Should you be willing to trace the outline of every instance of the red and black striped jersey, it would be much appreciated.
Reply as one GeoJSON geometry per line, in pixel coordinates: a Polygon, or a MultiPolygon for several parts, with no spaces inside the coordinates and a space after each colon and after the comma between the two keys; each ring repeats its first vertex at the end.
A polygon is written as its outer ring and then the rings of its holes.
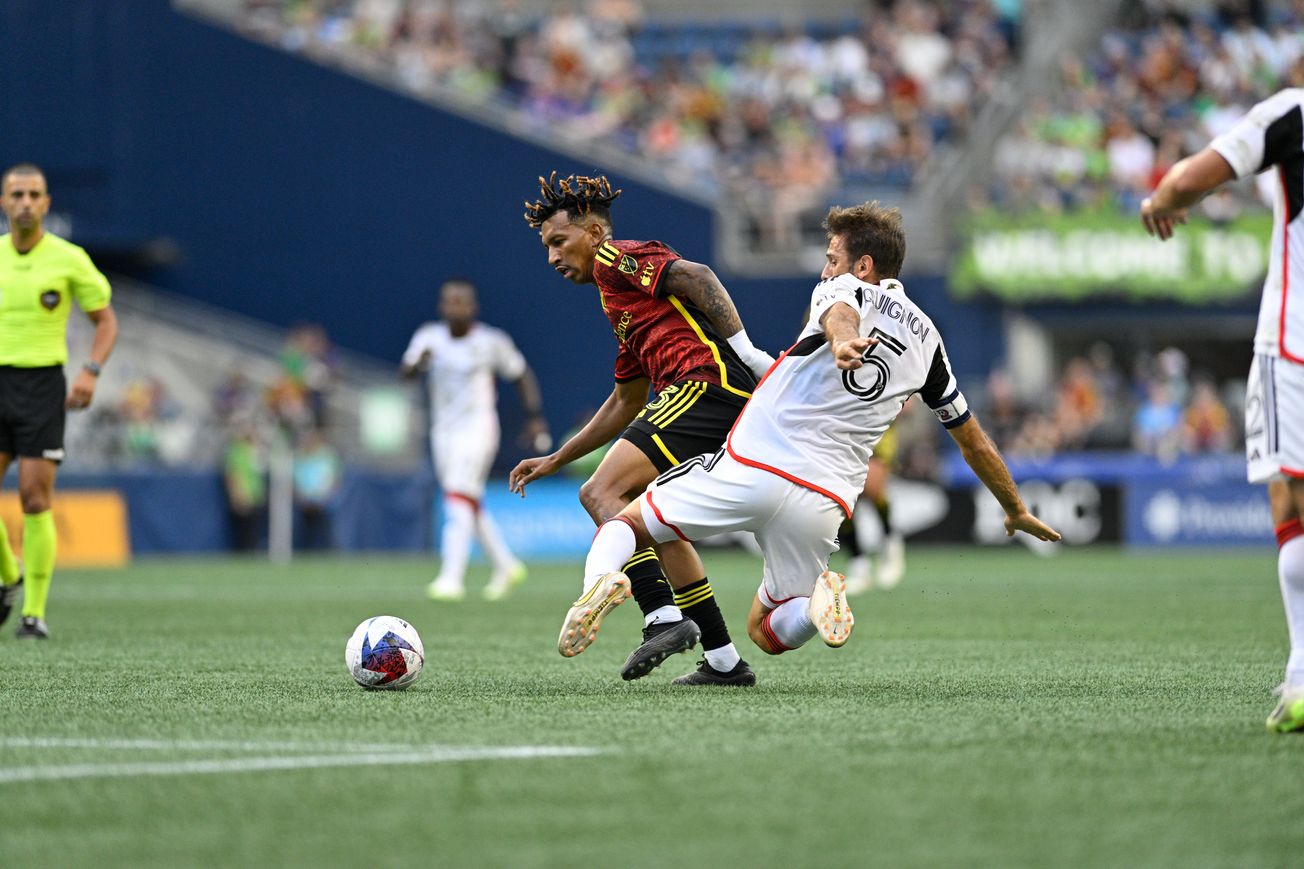
{"type": "Polygon", "coordinates": [[[615,363],[615,378],[619,383],[647,377],[658,392],[670,384],[689,378],[714,383],[738,395],[749,396],[756,384],[756,378],[718,334],[705,314],[688,301],[663,290],[665,270],[682,257],[660,241],[605,241],[601,244],[595,256],[593,273],[602,304],[621,347],[615,363]]]}

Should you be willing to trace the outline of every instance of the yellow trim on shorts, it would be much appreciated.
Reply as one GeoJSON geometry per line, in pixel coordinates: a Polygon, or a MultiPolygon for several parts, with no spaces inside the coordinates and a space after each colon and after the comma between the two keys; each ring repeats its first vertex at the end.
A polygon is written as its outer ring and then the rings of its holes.
{"type": "Polygon", "coordinates": [[[668,407],[657,415],[656,425],[664,430],[694,405],[699,398],[707,392],[707,382],[690,382],[684,391],[689,397],[684,401],[677,403],[673,409],[668,407]]]}
{"type": "Polygon", "coordinates": [[[726,368],[716,344],[707,338],[700,326],[689,313],[677,297],[672,294],[666,297],[685,319],[702,342],[708,346],[719,369],[721,387],[730,392],[748,399],[752,393],[743,391],[729,385],[726,368]]]}
{"type": "Polygon", "coordinates": [[[694,390],[695,382],[689,382],[681,387],[675,384],[667,388],[677,393],[670,396],[664,405],[656,409],[651,415],[646,418],[648,423],[659,427],[664,427],[663,421],[673,412],[686,403],[691,404],[695,399],[694,390]]]}
{"type": "Polygon", "coordinates": [[[677,465],[681,463],[668,449],[658,434],[652,434],[651,438],[662,453],[673,465],[677,465]]]}

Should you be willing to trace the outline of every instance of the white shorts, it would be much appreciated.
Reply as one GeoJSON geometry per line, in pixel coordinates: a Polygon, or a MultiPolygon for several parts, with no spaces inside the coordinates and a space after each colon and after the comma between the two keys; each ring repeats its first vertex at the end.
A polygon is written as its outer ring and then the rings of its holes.
{"type": "Polygon", "coordinates": [[[499,430],[496,426],[491,428],[449,431],[432,430],[431,435],[432,454],[438,483],[444,494],[457,494],[478,501],[483,498],[485,484],[499,446],[499,430]]]}
{"type": "Polygon", "coordinates": [[[723,452],[696,457],[668,471],[651,484],[640,500],[644,523],[657,543],[677,539],[692,541],[727,531],[753,530],[765,561],[758,597],[763,605],[771,609],[790,598],[810,595],[820,574],[826,570],[830,554],[837,549],[836,537],[844,516],[840,507],[828,497],[770,472],[742,465],[723,452]]]}
{"type": "Polygon", "coordinates": [[[1247,475],[1250,483],[1262,483],[1286,477],[1304,478],[1304,366],[1281,358],[1263,354],[1255,354],[1248,378],[1245,408],[1247,475]]]}

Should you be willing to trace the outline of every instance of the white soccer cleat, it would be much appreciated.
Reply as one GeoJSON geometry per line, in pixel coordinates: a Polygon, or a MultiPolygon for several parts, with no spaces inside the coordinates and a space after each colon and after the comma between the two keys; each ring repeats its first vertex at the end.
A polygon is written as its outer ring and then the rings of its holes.
{"type": "Polygon", "coordinates": [[[859,594],[873,590],[873,578],[869,557],[862,555],[853,557],[850,561],[846,578],[846,590],[849,595],[859,594]]]}
{"type": "Polygon", "coordinates": [[[426,593],[428,598],[433,601],[446,602],[453,602],[462,601],[465,596],[465,588],[459,583],[455,583],[441,577],[432,582],[427,586],[426,593]]]}
{"type": "Polygon", "coordinates": [[[490,581],[483,590],[483,597],[489,601],[498,601],[503,599],[518,585],[524,582],[528,574],[528,570],[523,563],[518,562],[513,566],[505,570],[495,570],[490,581]]]}
{"type": "Polygon", "coordinates": [[[630,580],[623,572],[611,572],[601,577],[569,608],[558,639],[558,651],[562,656],[573,657],[583,652],[595,639],[602,620],[612,610],[627,599],[631,592],[630,580]]]}
{"type": "Polygon", "coordinates": [[[846,583],[844,575],[826,570],[817,580],[808,603],[808,616],[826,645],[837,648],[845,644],[849,638],[854,626],[854,618],[846,598],[846,583]]]}
{"type": "Polygon", "coordinates": [[[896,587],[904,577],[905,569],[905,546],[903,537],[898,534],[893,534],[886,537],[883,544],[877,572],[877,587],[886,590],[896,587]]]}

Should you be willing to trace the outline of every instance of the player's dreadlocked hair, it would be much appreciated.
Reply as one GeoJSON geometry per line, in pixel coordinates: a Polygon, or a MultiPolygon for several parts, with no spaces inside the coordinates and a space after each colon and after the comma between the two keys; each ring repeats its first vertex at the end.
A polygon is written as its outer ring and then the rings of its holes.
{"type": "Polygon", "coordinates": [[[572,176],[559,180],[554,170],[546,180],[540,175],[539,181],[542,198],[534,202],[526,201],[524,217],[530,227],[537,229],[547,220],[559,211],[565,211],[573,218],[589,215],[610,221],[610,204],[622,193],[620,189],[613,190],[609,181],[605,176],[572,176]]]}

